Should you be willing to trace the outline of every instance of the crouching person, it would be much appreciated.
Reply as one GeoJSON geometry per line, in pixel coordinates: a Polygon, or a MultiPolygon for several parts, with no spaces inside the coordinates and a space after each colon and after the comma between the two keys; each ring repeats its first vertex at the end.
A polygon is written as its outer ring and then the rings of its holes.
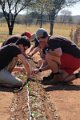
{"type": "MultiPolygon", "coordinates": [[[[30,66],[25,57],[23,54],[26,50],[27,49],[30,47],[30,43],[28,39],[24,37],[22,37],[18,39],[15,44],[12,43],[8,45],[6,45],[2,47],[1,46],[0,53],[0,86],[12,87],[14,88],[21,87],[23,84],[22,80],[21,80],[15,76],[12,75],[11,72],[16,69],[15,66],[17,62],[17,61],[19,58],[24,66],[25,72],[27,76],[27,78],[30,78],[31,73],[31,69],[30,66]]],[[[21,71],[20,70],[19,67],[17,70],[21,71]]]]}
{"type": "MultiPolygon", "coordinates": [[[[47,62],[47,69],[50,69],[51,70],[53,74],[53,78],[52,82],[54,82],[54,80],[61,82],[69,82],[75,79],[76,78],[80,78],[80,73],[78,72],[76,73],[74,72],[80,68],[80,49],[77,45],[63,37],[59,37],[49,36],[46,30],[42,28],[41,28],[36,31],[36,36],[39,42],[39,46],[42,50],[43,49],[47,47],[47,49],[45,49],[45,59],[47,62]]],[[[46,67],[42,68],[41,68],[35,71],[42,71],[46,70],[46,67]]]]}

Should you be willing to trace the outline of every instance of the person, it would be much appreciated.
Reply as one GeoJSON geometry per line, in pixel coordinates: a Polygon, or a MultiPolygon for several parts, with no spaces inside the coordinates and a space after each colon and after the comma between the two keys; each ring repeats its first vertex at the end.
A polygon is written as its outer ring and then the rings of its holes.
{"type": "Polygon", "coordinates": [[[31,40],[32,38],[32,42],[34,42],[34,43],[31,48],[27,54],[30,58],[33,57],[38,51],[40,54],[40,59],[37,61],[32,60],[36,63],[36,65],[37,68],[44,66],[46,63],[46,61],[44,59],[44,52],[45,54],[44,50],[41,50],[38,45],[39,45],[39,43],[37,39],[35,34],[33,34],[31,40]]]}
{"type": "Polygon", "coordinates": [[[1,47],[5,45],[7,45],[11,43],[15,43],[21,36],[26,36],[28,39],[29,41],[31,37],[31,33],[27,31],[23,33],[19,36],[20,35],[13,35],[6,40],[2,43],[1,47]]]}
{"type": "Polygon", "coordinates": [[[28,38],[21,36],[23,37],[21,37],[17,40],[15,44],[12,43],[4,46],[0,48],[0,86],[4,86],[9,87],[18,88],[22,86],[23,84],[22,80],[13,75],[12,72],[16,70],[20,72],[25,69],[25,72],[27,76],[27,79],[29,79],[31,75],[31,69],[30,65],[27,60],[23,54],[23,52],[30,47],[30,40],[29,42],[28,38]],[[24,68],[15,67],[16,63],[19,58],[24,66],[24,68]]]}
{"type": "Polygon", "coordinates": [[[29,57],[31,57],[39,51],[41,49],[38,47],[38,43],[39,44],[37,39],[35,35],[36,34],[32,34],[31,38],[31,42],[33,42],[33,44],[28,53],[27,53],[29,57]]]}
{"type": "MultiPolygon", "coordinates": [[[[30,41],[32,37],[31,33],[28,31],[25,32],[20,35],[22,36],[17,35],[13,35],[3,42],[1,46],[2,47],[11,43],[14,43],[23,36],[27,37],[27,41],[28,39],[30,41]]],[[[28,55],[25,53],[23,53],[26,58],[28,58],[28,55]]],[[[19,64],[17,65],[21,64],[19,60],[17,64],[19,64]]]]}
{"type": "Polygon", "coordinates": [[[76,72],[79,68],[80,70],[80,49],[76,44],[64,37],[60,36],[49,36],[47,31],[43,28],[39,28],[36,32],[36,36],[39,42],[39,46],[42,50],[43,49],[47,47],[47,49],[45,49],[45,59],[47,62],[47,66],[37,69],[34,70],[35,73],[44,71],[45,70],[50,69],[52,71],[54,80],[51,80],[53,83],[54,81],[55,80],[60,82],[63,83],[69,82],[75,79],[75,78],[79,78],[80,76],[80,72],[76,72]]]}
{"type": "Polygon", "coordinates": [[[32,34],[28,31],[24,32],[20,35],[22,36],[24,36],[28,37],[29,41],[32,37],[32,34]]]}

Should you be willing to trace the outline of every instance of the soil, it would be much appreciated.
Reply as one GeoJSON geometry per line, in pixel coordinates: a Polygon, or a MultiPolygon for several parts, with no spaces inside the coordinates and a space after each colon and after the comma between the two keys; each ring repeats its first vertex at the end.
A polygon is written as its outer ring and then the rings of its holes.
{"type": "MultiPolygon", "coordinates": [[[[51,72],[49,71],[45,71],[47,72],[43,72],[36,75],[35,76],[33,81],[31,80],[23,89],[23,90],[17,93],[13,93],[13,91],[12,89],[0,87],[0,104],[1,102],[0,111],[0,120],[80,120],[80,114],[79,116],[80,108],[80,79],[75,80],[72,84],[68,84],[64,85],[60,84],[54,85],[48,85],[46,86],[41,84],[40,82],[43,78],[43,76],[49,76],[47,75],[51,72]]],[[[36,60],[36,58],[39,59],[38,55],[35,55],[33,59],[36,60]]],[[[30,62],[32,65],[34,64],[32,60],[30,60],[30,62]]],[[[25,80],[25,77],[24,78],[25,80]]]]}

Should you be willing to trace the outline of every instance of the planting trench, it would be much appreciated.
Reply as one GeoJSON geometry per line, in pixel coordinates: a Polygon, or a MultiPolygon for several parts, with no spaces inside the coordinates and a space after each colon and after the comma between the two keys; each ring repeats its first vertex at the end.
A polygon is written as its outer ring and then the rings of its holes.
{"type": "MultiPolygon", "coordinates": [[[[73,81],[73,84],[61,85],[62,84],[54,85],[50,85],[44,86],[39,82],[42,80],[43,76],[47,76],[49,73],[49,71],[44,72],[40,73],[35,76],[34,81],[30,81],[28,84],[28,86],[25,86],[23,90],[21,92],[17,93],[12,93],[11,90],[2,88],[0,88],[0,104],[1,102],[0,111],[0,119],[3,120],[77,120],[75,119],[80,120],[80,114],[79,116],[80,108],[80,79],[73,81]]],[[[26,79],[25,75],[22,76],[18,74],[23,79],[25,80],[26,79]]],[[[34,65],[33,62],[34,61],[30,61],[32,65],[34,65]]]]}
{"type": "MultiPolygon", "coordinates": [[[[46,93],[43,88],[41,84],[40,83],[39,78],[40,80],[40,74],[39,74],[35,76],[34,81],[29,81],[27,85],[25,86],[23,90],[18,93],[15,93],[10,109],[10,120],[59,120],[59,117],[57,116],[55,106],[51,104],[48,98],[47,97],[46,93]]],[[[32,63],[34,62],[30,61],[31,64],[34,64],[32,63]]]]}

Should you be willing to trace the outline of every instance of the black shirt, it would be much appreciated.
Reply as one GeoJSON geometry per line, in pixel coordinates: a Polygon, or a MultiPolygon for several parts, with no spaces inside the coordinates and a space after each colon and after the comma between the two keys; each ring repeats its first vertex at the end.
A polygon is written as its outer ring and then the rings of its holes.
{"type": "Polygon", "coordinates": [[[18,54],[21,54],[21,51],[20,50],[17,46],[10,44],[8,45],[7,45],[3,47],[1,47],[0,52],[0,70],[6,67],[11,61],[15,56],[16,58],[18,54]]]}
{"type": "Polygon", "coordinates": [[[1,46],[7,45],[11,43],[15,43],[20,37],[21,36],[15,36],[17,35],[13,36],[3,42],[1,46]]]}
{"type": "Polygon", "coordinates": [[[66,39],[67,38],[59,37],[50,37],[48,41],[48,49],[49,49],[53,50],[57,48],[61,48],[63,53],[69,54],[75,57],[80,58],[80,50],[79,46],[78,48],[76,44],[71,41],[66,39]]]}

